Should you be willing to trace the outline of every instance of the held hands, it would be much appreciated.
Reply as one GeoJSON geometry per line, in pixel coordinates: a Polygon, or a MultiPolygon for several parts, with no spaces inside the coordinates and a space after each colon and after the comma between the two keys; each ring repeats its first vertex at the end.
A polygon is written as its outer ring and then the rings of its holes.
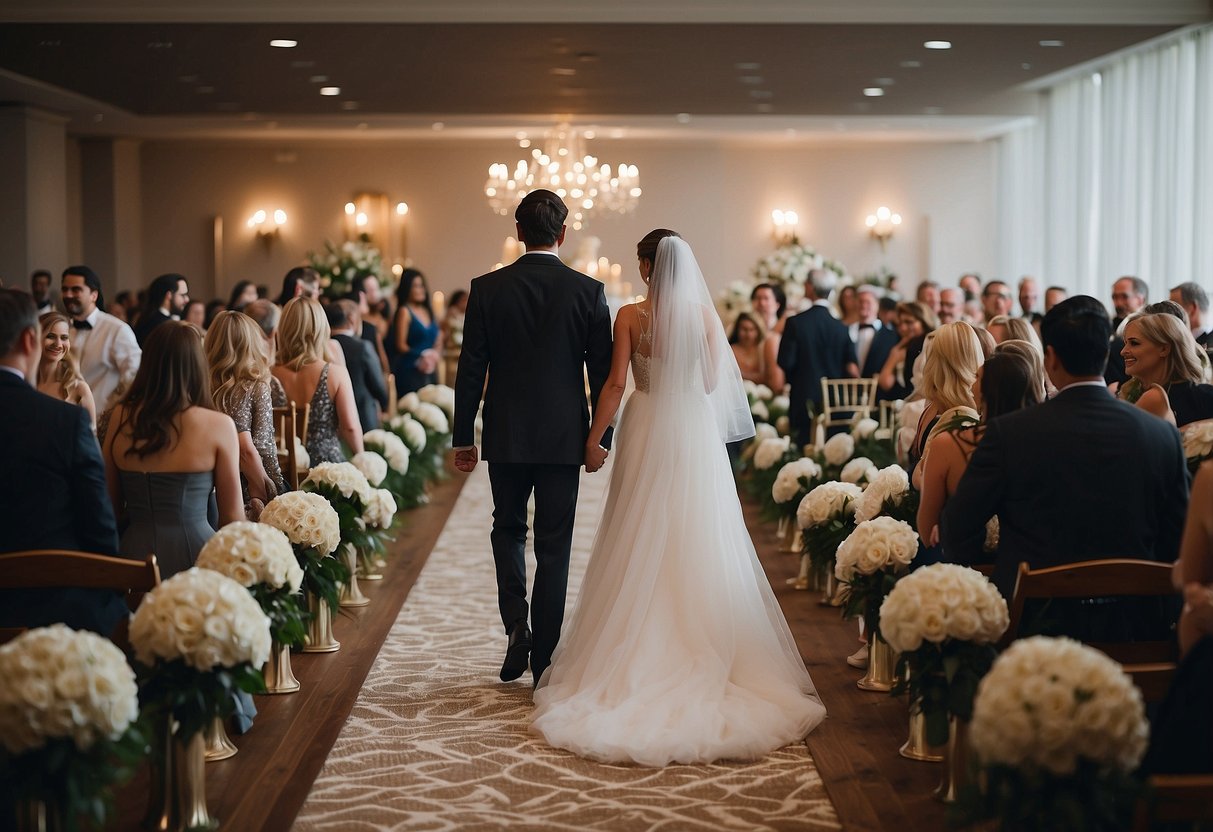
{"type": "Polygon", "coordinates": [[[608,451],[596,443],[587,443],[585,450],[584,465],[587,473],[593,473],[601,469],[606,462],[608,457],[608,451]]]}
{"type": "Polygon", "coordinates": [[[468,448],[458,449],[454,452],[454,464],[456,469],[464,473],[469,473],[473,471],[477,464],[478,460],[478,450],[476,446],[472,446],[468,448]]]}
{"type": "Polygon", "coordinates": [[[436,371],[439,363],[439,356],[436,350],[432,349],[428,349],[423,351],[415,363],[415,365],[420,372],[424,374],[431,374],[436,371]]]}

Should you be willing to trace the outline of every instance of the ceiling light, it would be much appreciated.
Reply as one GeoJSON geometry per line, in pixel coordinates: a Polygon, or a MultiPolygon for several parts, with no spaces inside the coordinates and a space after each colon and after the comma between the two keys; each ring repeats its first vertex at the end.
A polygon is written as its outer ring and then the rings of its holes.
{"type": "Polygon", "coordinates": [[[560,76],[575,76],[577,72],[576,68],[558,67],[554,67],[549,71],[551,75],[560,76]]]}
{"type": "Polygon", "coordinates": [[[739,82],[749,85],[761,85],[764,81],[764,77],[760,75],[745,75],[738,78],[739,82]]]}
{"type": "Polygon", "coordinates": [[[884,89],[877,87],[870,87],[863,90],[863,95],[870,97],[882,97],[885,93],[884,89]]]}
{"type": "Polygon", "coordinates": [[[1060,47],[1064,46],[1064,40],[1059,40],[1047,39],[1039,41],[1039,45],[1042,47],[1060,47]]]}
{"type": "Polygon", "coordinates": [[[740,62],[735,64],[735,69],[741,71],[750,72],[759,70],[762,66],[757,62],[740,62]]]}
{"type": "Polygon", "coordinates": [[[297,46],[298,42],[292,39],[274,39],[270,41],[270,47],[285,48],[293,48],[297,46]]]}
{"type": "Polygon", "coordinates": [[[915,60],[907,60],[900,62],[900,67],[911,69],[916,68],[920,68],[922,65],[921,61],[915,60]]]}
{"type": "Polygon", "coordinates": [[[685,112],[677,114],[676,118],[677,122],[681,124],[685,124],[689,123],[692,119],[690,114],[685,112]]]}
{"type": "Polygon", "coordinates": [[[436,121],[431,126],[433,131],[439,131],[443,130],[445,126],[444,122],[436,121]]]}
{"type": "Polygon", "coordinates": [[[326,86],[320,88],[319,93],[323,96],[337,96],[341,94],[341,88],[334,86],[326,86]]]}
{"type": "Polygon", "coordinates": [[[942,40],[930,40],[923,43],[924,48],[935,50],[946,50],[952,48],[952,44],[950,41],[942,40]]]}

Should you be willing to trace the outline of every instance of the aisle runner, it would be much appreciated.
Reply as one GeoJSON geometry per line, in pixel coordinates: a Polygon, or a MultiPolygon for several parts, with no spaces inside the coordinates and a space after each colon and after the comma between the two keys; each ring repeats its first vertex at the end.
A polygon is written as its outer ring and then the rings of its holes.
{"type": "MultiPolygon", "coordinates": [[[[443,829],[508,828],[577,830],[594,829],[839,829],[836,817],[804,744],[786,748],[759,762],[654,769],[594,763],[550,747],[526,731],[531,707],[530,675],[507,685],[497,679],[505,641],[499,619],[489,538],[491,503],[486,466],[481,464],[464,487],[453,512],[370,673],[347,722],[295,823],[298,830],[443,829]]],[[[570,608],[585,568],[607,482],[607,470],[583,476],[570,578],[570,608]]]]}

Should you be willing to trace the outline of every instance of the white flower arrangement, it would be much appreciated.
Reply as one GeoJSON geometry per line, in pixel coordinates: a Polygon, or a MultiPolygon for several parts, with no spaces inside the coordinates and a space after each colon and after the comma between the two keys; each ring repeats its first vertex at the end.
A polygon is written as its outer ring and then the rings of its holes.
{"type": "Polygon", "coordinates": [[[302,490],[309,486],[316,487],[326,485],[333,487],[345,498],[358,500],[363,507],[369,502],[372,489],[365,475],[355,466],[349,462],[335,463],[321,463],[310,470],[309,475],[300,486],[302,490]]]}
{"type": "Polygon", "coordinates": [[[850,460],[841,470],[840,477],[843,482],[858,485],[872,481],[880,472],[868,457],[857,457],[850,460]]]}
{"type": "Polygon", "coordinates": [[[388,464],[383,456],[373,451],[364,451],[354,455],[350,463],[362,473],[373,488],[378,487],[386,477],[388,472],[388,464]]]}
{"type": "Polygon", "coordinates": [[[136,678],[122,651],[109,640],[88,631],[73,631],[62,623],[28,631],[0,648],[0,733],[0,743],[10,754],[17,755],[44,747],[50,739],[69,738],[77,748],[86,752],[100,739],[118,740],[139,714],[136,678]]]}
{"type": "Polygon", "coordinates": [[[1213,456],[1213,418],[1190,423],[1181,429],[1185,457],[1191,461],[1200,461],[1213,456]]]}
{"type": "Polygon", "coordinates": [[[260,522],[274,527],[285,533],[293,546],[315,549],[322,557],[334,553],[340,542],[340,523],[337,513],[328,500],[319,494],[295,491],[278,496],[267,504],[260,517],[260,522]]]}
{"type": "MultiPolygon", "coordinates": [[[[364,433],[364,446],[381,455],[393,471],[399,474],[406,474],[409,468],[412,451],[400,437],[393,432],[381,429],[375,429],[364,433]]],[[[410,420],[410,423],[416,425],[424,433],[424,428],[419,424],[410,420]]],[[[424,438],[420,446],[424,448],[424,438]]],[[[377,486],[379,483],[371,483],[377,486]]]]}
{"type": "Polygon", "coordinates": [[[303,442],[302,442],[297,435],[294,439],[296,462],[296,470],[300,473],[306,474],[310,467],[310,457],[303,442]]]}
{"type": "Polygon", "coordinates": [[[391,418],[388,424],[392,431],[400,435],[407,446],[407,450],[414,454],[419,453],[424,449],[427,443],[427,435],[424,426],[409,414],[403,413],[391,418]]]}
{"type": "Polygon", "coordinates": [[[428,430],[436,434],[442,435],[450,432],[449,420],[441,408],[436,405],[426,402],[420,402],[412,412],[416,419],[428,430]]]}
{"type": "Polygon", "coordinates": [[[767,405],[762,400],[755,400],[751,406],[751,413],[755,420],[765,421],[769,421],[770,415],[767,405]]]}
{"type": "Polygon", "coordinates": [[[759,400],[768,402],[773,400],[774,394],[772,390],[765,384],[757,384],[754,386],[753,393],[754,397],[759,400]]]}
{"type": "Polygon", "coordinates": [[[398,400],[398,410],[408,413],[414,413],[421,402],[419,395],[415,392],[408,392],[398,400]]]}
{"type": "Polygon", "coordinates": [[[815,461],[809,458],[803,458],[785,464],[780,470],[772,487],[772,496],[775,502],[779,504],[788,503],[804,490],[800,482],[801,477],[807,479],[810,483],[822,475],[822,469],[815,461]]]}
{"type": "Polygon", "coordinates": [[[1042,771],[1061,776],[1073,774],[1081,757],[1105,769],[1129,773],[1137,768],[1145,752],[1149,734],[1140,692],[1116,662],[1097,650],[1065,638],[1032,637],[1015,641],[995,662],[978,687],[970,730],[971,745],[984,764],[1004,765],[1016,769],[1042,771]]]}
{"type": "Polygon", "coordinates": [[[802,500],[797,511],[797,521],[799,529],[808,529],[823,525],[834,519],[843,515],[844,511],[853,513],[856,500],[862,495],[862,489],[855,485],[842,482],[832,481],[815,486],[802,500]]]}
{"type": "Polygon", "coordinates": [[[375,489],[364,510],[363,519],[368,527],[382,529],[390,527],[397,510],[397,504],[391,492],[385,489],[375,489]]]}
{"type": "Polygon", "coordinates": [[[840,581],[852,582],[857,575],[872,575],[879,571],[904,572],[918,552],[919,541],[917,533],[908,523],[888,517],[877,518],[860,522],[853,533],[839,546],[836,555],[835,575],[840,581]]]}
{"type": "Polygon", "coordinates": [[[784,415],[776,419],[774,424],[777,435],[782,436],[790,436],[790,420],[788,416],[784,415]]]}
{"type": "Polygon", "coordinates": [[[790,439],[786,437],[763,439],[758,445],[754,455],[754,465],[757,470],[768,470],[787,454],[790,447],[790,439]]]}
{"type": "Polygon", "coordinates": [[[756,446],[761,444],[764,440],[771,439],[778,439],[780,434],[774,426],[766,423],[755,424],[755,436],[753,441],[756,446]]]}
{"type": "Polygon", "coordinates": [[[918,650],[925,640],[937,644],[949,639],[984,644],[993,644],[1001,638],[1010,622],[1006,601],[990,581],[978,571],[955,564],[933,564],[919,569],[900,579],[886,597],[880,608],[880,628],[882,636],[895,650],[903,653],[918,650]]]}
{"type": "Polygon", "coordinates": [[[814,269],[822,269],[833,272],[840,281],[847,277],[846,270],[841,264],[828,260],[809,247],[794,242],[783,246],[759,260],[753,270],[754,282],[769,282],[781,284],[793,284],[801,288],[807,281],[809,272],[814,269]]]}
{"type": "Polygon", "coordinates": [[[422,387],[417,393],[420,402],[434,404],[443,410],[448,419],[454,419],[455,396],[453,388],[445,385],[432,384],[422,387]]]}
{"type": "Polygon", "coordinates": [[[348,292],[355,282],[368,276],[375,276],[382,286],[387,284],[380,251],[370,241],[369,235],[362,235],[359,240],[345,242],[339,247],[329,241],[325,242],[323,251],[307,253],[309,265],[319,273],[321,286],[329,297],[340,298],[348,292]]]}
{"type": "Polygon", "coordinates": [[[875,476],[869,478],[869,483],[857,505],[855,515],[857,520],[861,523],[879,516],[886,500],[890,500],[895,504],[900,504],[909,495],[910,489],[909,477],[905,470],[895,464],[880,470],[875,476]]]}
{"type": "Polygon", "coordinates": [[[248,589],[260,583],[276,589],[287,587],[292,594],[298,592],[303,580],[303,571],[296,558],[289,539],[281,530],[265,523],[238,521],[224,526],[205,543],[200,551],[195,565],[199,568],[211,570],[227,576],[248,589]]]}
{"type": "Polygon", "coordinates": [[[858,421],[852,430],[852,436],[857,440],[867,439],[874,436],[879,427],[879,423],[875,420],[870,418],[865,418],[858,421]]]}
{"type": "Polygon", "coordinates": [[[836,467],[843,465],[854,456],[855,445],[853,437],[849,434],[841,433],[828,438],[822,448],[823,458],[827,464],[836,467]]]}
{"type": "Polygon", "coordinates": [[[247,663],[259,669],[268,659],[271,645],[270,622],[252,595],[236,581],[214,571],[194,567],[169,579],[147,594],[131,620],[130,639],[138,660],[149,667],[159,660],[171,661],[179,659],[197,671],[207,672],[219,667],[231,668],[247,663]]]}

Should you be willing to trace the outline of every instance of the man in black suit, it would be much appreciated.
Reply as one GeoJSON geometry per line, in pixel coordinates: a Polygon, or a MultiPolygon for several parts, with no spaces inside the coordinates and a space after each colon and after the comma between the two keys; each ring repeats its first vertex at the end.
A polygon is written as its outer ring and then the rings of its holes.
{"type": "Polygon", "coordinates": [[[1000,417],[988,426],[943,514],[942,543],[948,561],[969,563],[981,561],[986,522],[993,514],[999,516],[1000,534],[993,581],[1006,598],[1011,598],[1021,561],[1037,569],[1092,559],[1121,557],[1169,562],[1176,560],[1188,502],[1188,481],[1180,436],[1171,424],[1111,396],[1102,379],[1111,331],[1108,317],[1097,300],[1079,295],[1057,304],[1042,320],[1045,368],[1059,392],[1051,401],[1000,417]]]}
{"type": "Polygon", "coordinates": [[[847,327],[831,315],[828,300],[835,283],[834,274],[817,268],[809,273],[805,288],[806,299],[813,303],[809,309],[788,319],[777,357],[777,363],[784,371],[791,386],[789,418],[797,443],[803,446],[812,441],[812,422],[808,408],[811,401],[815,410],[820,410],[822,393],[821,378],[857,377],[859,369],[855,346],[847,327]]]}
{"type": "Polygon", "coordinates": [[[857,358],[860,369],[860,377],[873,377],[879,374],[893,348],[899,343],[900,339],[893,327],[884,324],[877,315],[879,300],[874,287],[864,286],[858,290],[859,311],[860,317],[859,321],[849,327],[851,336],[856,345],[857,358]]]}
{"type": "Polygon", "coordinates": [[[483,441],[495,507],[491,538],[496,568],[500,612],[509,640],[500,678],[505,682],[520,677],[527,667],[527,654],[535,683],[549,664],[563,621],[571,543],[581,463],[591,472],[603,464],[612,433],[605,434],[601,449],[586,450],[591,415],[584,380],[588,372],[590,398],[595,405],[611,365],[611,322],[602,284],[563,265],[556,252],[564,239],[567,208],[557,195],[547,190],[531,191],[515,211],[518,239],[526,244],[527,253],[511,265],[472,280],[464,327],[464,337],[456,381],[453,438],[456,468],[469,473],[478,461],[473,425],[484,392],[483,441]],[[531,608],[527,604],[524,553],[527,531],[527,502],[535,492],[534,546],[537,564],[531,608]],[[527,627],[528,611],[535,635],[527,627]]]}
{"type": "Polygon", "coordinates": [[[171,273],[159,276],[152,283],[147,292],[145,305],[134,326],[134,331],[138,344],[142,347],[151,331],[157,326],[167,321],[179,320],[189,302],[188,286],[185,276],[171,273]]]}
{"type": "Polygon", "coordinates": [[[1210,307],[1208,295],[1200,285],[1194,282],[1186,282],[1170,289],[1170,299],[1183,307],[1189,318],[1189,323],[1193,336],[1201,348],[1207,350],[1213,349],[1213,321],[1210,317],[1210,307]]]}
{"type": "MultiPolygon", "coordinates": [[[[0,288],[0,434],[5,438],[4,475],[0,482],[0,553],[38,549],[64,549],[116,556],[118,544],[115,520],[106,489],[105,470],[86,410],[40,393],[32,386],[42,351],[34,301],[27,293],[0,288]]],[[[58,622],[108,635],[128,610],[117,592],[74,588],[49,590],[0,590],[0,627],[36,627],[58,622]]]]}
{"type": "Polygon", "coordinates": [[[341,347],[351,379],[353,391],[361,425],[364,432],[380,427],[379,409],[386,410],[388,406],[388,395],[380,363],[371,343],[355,334],[360,331],[361,323],[358,306],[352,300],[340,300],[329,304],[325,309],[333,338],[341,347]]]}

